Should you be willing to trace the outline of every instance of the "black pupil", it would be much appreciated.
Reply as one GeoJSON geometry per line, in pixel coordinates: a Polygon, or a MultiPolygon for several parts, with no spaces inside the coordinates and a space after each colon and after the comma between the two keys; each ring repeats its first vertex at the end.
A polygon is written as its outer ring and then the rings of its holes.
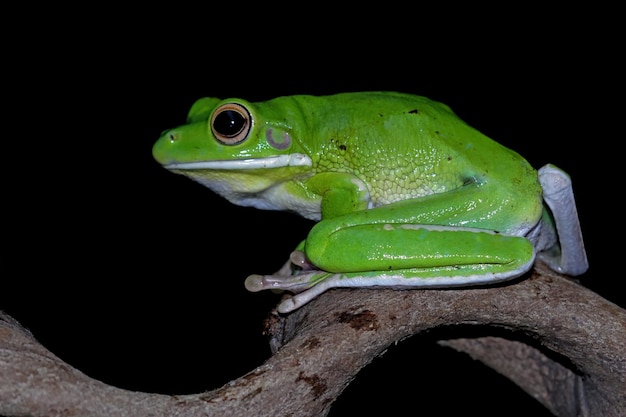
{"type": "Polygon", "coordinates": [[[223,111],[215,117],[213,124],[215,131],[225,136],[230,137],[235,136],[242,131],[246,124],[246,120],[242,114],[236,111],[232,110],[223,111]]]}

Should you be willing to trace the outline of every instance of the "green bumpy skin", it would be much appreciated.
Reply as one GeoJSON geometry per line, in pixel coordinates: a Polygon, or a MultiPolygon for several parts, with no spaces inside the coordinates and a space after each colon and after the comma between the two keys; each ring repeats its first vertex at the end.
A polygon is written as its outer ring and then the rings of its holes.
{"type": "Polygon", "coordinates": [[[569,176],[554,166],[546,166],[542,176],[519,154],[495,142],[458,118],[448,106],[420,96],[393,92],[365,92],[318,96],[286,96],[254,104],[242,99],[201,98],[191,107],[187,124],[165,132],[153,148],[153,157],[167,169],[198,181],[235,204],[273,210],[292,211],[318,222],[287,264],[274,275],[252,275],[245,281],[248,290],[281,289],[297,294],[279,306],[279,311],[290,312],[332,287],[370,287],[379,286],[395,288],[460,286],[490,283],[518,277],[530,269],[537,253],[545,254],[549,265],[564,273],[581,274],[587,267],[569,176]],[[544,206],[543,191],[547,187],[554,197],[554,206],[544,206]]]}

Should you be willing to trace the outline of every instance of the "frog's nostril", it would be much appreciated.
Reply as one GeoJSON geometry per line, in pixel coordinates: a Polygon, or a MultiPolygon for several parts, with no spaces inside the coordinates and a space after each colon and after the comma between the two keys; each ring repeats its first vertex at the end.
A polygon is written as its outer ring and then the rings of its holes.
{"type": "Polygon", "coordinates": [[[172,131],[171,131],[167,134],[168,140],[169,138],[170,143],[173,143],[179,140],[180,136],[178,132],[172,131]]]}

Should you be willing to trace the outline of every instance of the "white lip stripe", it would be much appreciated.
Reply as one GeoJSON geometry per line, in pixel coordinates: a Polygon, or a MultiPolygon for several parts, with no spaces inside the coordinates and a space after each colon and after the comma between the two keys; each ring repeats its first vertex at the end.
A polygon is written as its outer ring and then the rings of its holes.
{"type": "Polygon", "coordinates": [[[311,158],[303,154],[289,154],[262,158],[231,160],[224,160],[206,161],[182,163],[176,163],[165,165],[165,168],[172,170],[190,170],[213,169],[220,170],[251,169],[276,168],[290,166],[311,166],[312,162],[311,158]]]}

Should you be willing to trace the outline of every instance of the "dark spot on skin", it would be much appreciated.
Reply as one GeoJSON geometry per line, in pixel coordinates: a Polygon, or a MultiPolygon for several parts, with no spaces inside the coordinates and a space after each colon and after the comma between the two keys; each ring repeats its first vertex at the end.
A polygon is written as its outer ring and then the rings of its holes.
{"type": "Polygon", "coordinates": [[[414,109],[412,110],[411,110],[407,113],[412,114],[417,114],[419,113],[418,109],[414,109]]]}
{"type": "Polygon", "coordinates": [[[323,381],[318,375],[307,376],[302,370],[296,379],[296,382],[303,381],[311,386],[311,388],[315,397],[316,398],[320,397],[327,389],[327,385],[323,381]]]}
{"type": "MultiPolygon", "coordinates": [[[[345,144],[337,144],[337,148],[342,151],[345,151],[347,148],[345,144]]],[[[337,142],[338,141],[334,138],[330,138],[330,144],[336,144],[337,142]]]]}
{"type": "Polygon", "coordinates": [[[437,135],[441,134],[440,133],[437,129],[434,133],[437,135]]]}
{"type": "Polygon", "coordinates": [[[341,313],[337,318],[339,322],[349,324],[353,329],[357,330],[370,331],[374,331],[379,329],[379,323],[378,325],[376,314],[375,314],[369,310],[364,310],[361,312],[355,313],[347,312],[341,313]]]}
{"type": "Polygon", "coordinates": [[[451,156],[447,156],[447,160],[450,161],[452,160],[452,157],[451,156]]]}

